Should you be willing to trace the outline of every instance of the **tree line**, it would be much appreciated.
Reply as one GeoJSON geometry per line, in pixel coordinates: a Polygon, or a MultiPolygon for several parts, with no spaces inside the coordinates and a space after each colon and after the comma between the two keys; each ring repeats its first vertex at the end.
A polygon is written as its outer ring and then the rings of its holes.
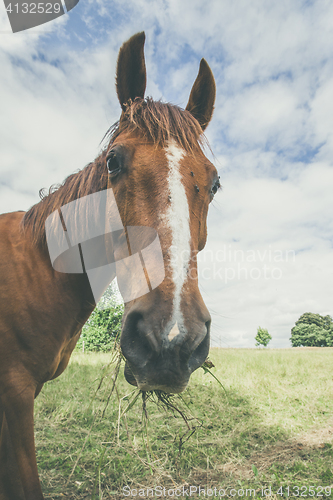
{"type": "MultiPolygon", "coordinates": [[[[291,335],[290,340],[293,347],[333,347],[333,318],[328,315],[324,316],[323,315],[307,312],[300,316],[291,330],[291,335]]],[[[262,346],[266,347],[272,338],[266,329],[258,327],[257,334],[255,338],[256,342],[256,346],[262,346]]]]}

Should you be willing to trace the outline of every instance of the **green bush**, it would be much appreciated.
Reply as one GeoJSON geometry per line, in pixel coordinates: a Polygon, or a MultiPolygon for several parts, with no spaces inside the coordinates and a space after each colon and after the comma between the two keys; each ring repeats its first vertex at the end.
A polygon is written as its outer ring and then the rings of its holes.
{"type": "Polygon", "coordinates": [[[120,334],[123,311],[123,305],[113,305],[103,309],[96,308],[83,328],[82,333],[77,344],[77,349],[83,350],[83,342],[84,342],[84,351],[96,351],[105,352],[109,351],[113,348],[115,339],[120,334]]]}
{"type": "Polygon", "coordinates": [[[113,348],[115,340],[120,334],[124,308],[121,297],[116,283],[112,282],[104,293],[92,314],[84,326],[80,337],[76,347],[77,350],[108,352],[113,348]]]}

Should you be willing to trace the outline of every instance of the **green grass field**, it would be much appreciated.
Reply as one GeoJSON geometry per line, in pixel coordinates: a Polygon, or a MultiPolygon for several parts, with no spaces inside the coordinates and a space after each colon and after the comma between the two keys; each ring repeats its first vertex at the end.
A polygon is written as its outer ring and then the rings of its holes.
{"type": "Polygon", "coordinates": [[[147,498],[147,488],[162,487],[156,491],[163,498],[171,497],[173,489],[180,498],[199,498],[197,488],[201,487],[200,498],[261,497],[271,493],[270,498],[304,497],[331,498],[329,486],[333,485],[333,348],[311,349],[268,350],[212,349],[210,356],[215,365],[211,372],[224,384],[225,392],[212,376],[200,369],[193,374],[188,388],[181,398],[177,396],[171,402],[181,413],[148,400],[146,404],[147,420],[140,393],[133,405],[129,405],[136,394],[124,379],[122,365],[114,392],[108,400],[114,381],[112,374],[115,366],[107,367],[111,355],[74,353],[70,365],[62,376],[46,385],[36,401],[35,412],[35,426],[37,458],[42,485],[46,498],[91,499],[95,490],[95,499],[147,498]],[[187,413],[187,424],[180,414],[187,413]]]}

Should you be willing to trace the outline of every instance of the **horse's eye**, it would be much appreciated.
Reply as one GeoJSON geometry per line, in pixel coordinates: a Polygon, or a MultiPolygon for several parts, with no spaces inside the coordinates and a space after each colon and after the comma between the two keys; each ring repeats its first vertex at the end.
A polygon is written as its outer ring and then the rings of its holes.
{"type": "Polygon", "coordinates": [[[217,179],[214,184],[211,190],[212,195],[215,195],[219,188],[221,187],[219,179],[217,179]]]}
{"type": "Polygon", "coordinates": [[[111,150],[106,160],[106,163],[108,171],[111,176],[114,176],[120,173],[121,169],[121,163],[119,160],[117,152],[113,150],[111,150]]]}

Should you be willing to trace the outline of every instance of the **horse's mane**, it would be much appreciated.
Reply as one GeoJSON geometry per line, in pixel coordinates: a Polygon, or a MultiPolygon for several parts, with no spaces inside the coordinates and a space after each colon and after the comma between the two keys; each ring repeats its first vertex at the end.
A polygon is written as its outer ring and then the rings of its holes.
{"type": "Polygon", "coordinates": [[[154,101],[150,98],[130,100],[119,121],[108,130],[103,139],[108,138],[107,145],[99,156],[94,161],[78,172],[68,176],[61,185],[51,187],[48,191],[40,190],[41,201],[30,208],[25,214],[22,221],[23,230],[30,228],[33,244],[45,244],[45,221],[50,214],[64,205],[79,198],[107,188],[107,181],[108,177],[105,162],[107,151],[117,137],[124,133],[132,133],[149,142],[163,147],[171,140],[176,142],[189,153],[193,153],[202,146],[205,139],[200,124],[189,112],[169,103],[163,103],[159,101],[154,101]]]}

